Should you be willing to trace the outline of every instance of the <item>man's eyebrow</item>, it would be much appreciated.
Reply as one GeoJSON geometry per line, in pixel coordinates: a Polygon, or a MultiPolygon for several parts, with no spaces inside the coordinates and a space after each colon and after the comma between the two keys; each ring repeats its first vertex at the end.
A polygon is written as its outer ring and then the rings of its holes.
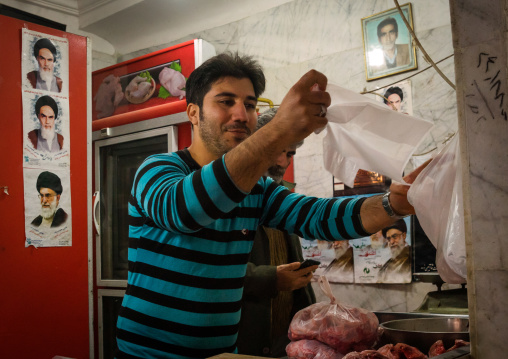
{"type": "MultiPolygon", "coordinates": [[[[235,93],[229,92],[222,92],[217,94],[213,97],[238,97],[235,93]]],[[[247,100],[249,100],[257,102],[257,98],[254,96],[247,96],[247,100]]]]}

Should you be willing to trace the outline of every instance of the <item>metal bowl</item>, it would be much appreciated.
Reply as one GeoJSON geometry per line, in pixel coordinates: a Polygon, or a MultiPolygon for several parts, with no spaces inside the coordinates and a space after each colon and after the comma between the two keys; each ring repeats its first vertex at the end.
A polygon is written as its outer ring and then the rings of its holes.
{"type": "Polygon", "coordinates": [[[437,340],[442,340],[446,349],[453,346],[456,339],[461,339],[469,342],[469,320],[464,318],[446,317],[448,318],[416,318],[396,320],[385,322],[380,325],[382,329],[382,335],[381,340],[383,344],[391,344],[404,343],[416,347],[426,355],[431,347],[437,340]]]}

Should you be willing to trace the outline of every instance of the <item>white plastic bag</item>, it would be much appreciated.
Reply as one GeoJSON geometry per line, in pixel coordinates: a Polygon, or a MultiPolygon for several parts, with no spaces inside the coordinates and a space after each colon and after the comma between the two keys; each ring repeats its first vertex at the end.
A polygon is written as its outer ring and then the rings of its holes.
{"type": "Polygon", "coordinates": [[[408,200],[414,206],[417,217],[425,233],[436,248],[436,264],[438,272],[445,282],[455,284],[465,283],[467,275],[466,260],[464,220],[460,150],[457,134],[419,175],[411,186],[408,193],[408,200]]]}
{"type": "Polygon", "coordinates": [[[367,97],[332,84],[328,84],[327,88],[332,100],[331,105],[328,107],[326,133],[323,144],[324,167],[337,178],[350,187],[354,187],[354,180],[359,169],[377,172],[389,177],[399,182],[403,182],[402,177],[405,166],[420,143],[433,126],[431,122],[394,111],[387,106],[367,97]]]}

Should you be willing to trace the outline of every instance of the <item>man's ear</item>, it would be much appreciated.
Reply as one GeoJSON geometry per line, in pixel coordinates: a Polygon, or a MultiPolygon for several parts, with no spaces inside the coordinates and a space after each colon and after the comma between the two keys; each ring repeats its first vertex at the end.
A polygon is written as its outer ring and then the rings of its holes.
{"type": "Polygon", "coordinates": [[[199,112],[200,110],[198,105],[196,104],[191,103],[189,104],[188,104],[186,112],[189,120],[193,126],[194,126],[198,125],[199,121],[199,112]]]}

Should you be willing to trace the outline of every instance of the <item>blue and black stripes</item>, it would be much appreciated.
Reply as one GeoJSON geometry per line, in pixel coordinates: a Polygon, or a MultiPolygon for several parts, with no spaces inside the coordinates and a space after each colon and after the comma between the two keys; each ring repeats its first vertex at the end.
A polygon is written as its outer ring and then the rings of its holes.
{"type": "Polygon", "coordinates": [[[245,272],[256,229],[260,223],[297,234],[308,239],[320,238],[326,240],[347,239],[365,236],[359,216],[362,199],[320,199],[292,193],[265,177],[261,178],[248,195],[238,189],[229,175],[223,157],[201,168],[193,159],[187,150],[174,153],[151,156],[138,168],[129,202],[129,267],[128,286],[118,321],[118,358],[201,358],[235,350],[245,272]]]}

